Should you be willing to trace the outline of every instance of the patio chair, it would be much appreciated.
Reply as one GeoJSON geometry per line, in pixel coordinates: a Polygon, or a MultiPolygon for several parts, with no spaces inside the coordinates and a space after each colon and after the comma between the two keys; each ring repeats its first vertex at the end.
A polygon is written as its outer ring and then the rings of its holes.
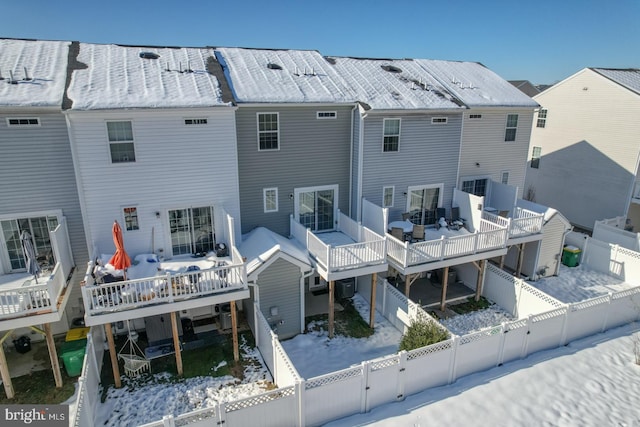
{"type": "Polygon", "coordinates": [[[392,227],[391,230],[391,235],[397,239],[401,241],[404,241],[404,232],[402,228],[398,227],[392,227]]]}
{"type": "Polygon", "coordinates": [[[442,218],[446,218],[446,209],[444,208],[436,208],[436,220],[439,221],[441,217],[442,218]]]}
{"type": "Polygon", "coordinates": [[[451,210],[451,214],[448,228],[452,230],[458,230],[461,228],[460,227],[464,226],[464,219],[460,218],[459,207],[452,207],[451,210]]]}
{"type": "Polygon", "coordinates": [[[406,213],[402,213],[402,219],[403,221],[410,220],[413,214],[409,212],[404,212],[406,213]]]}
{"type": "Polygon", "coordinates": [[[421,241],[425,240],[425,226],[423,225],[415,225],[413,226],[412,237],[412,241],[421,241]]]}

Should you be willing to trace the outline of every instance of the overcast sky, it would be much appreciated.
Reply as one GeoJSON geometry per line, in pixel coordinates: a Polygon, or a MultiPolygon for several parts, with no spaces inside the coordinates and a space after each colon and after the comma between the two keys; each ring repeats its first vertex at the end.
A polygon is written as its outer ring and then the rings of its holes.
{"type": "Polygon", "coordinates": [[[141,1],[43,0],[0,0],[0,37],[27,38],[138,45],[213,46],[312,49],[327,55],[390,58],[419,58],[476,61],[482,63],[507,80],[529,80],[535,84],[549,84],[561,80],[586,67],[640,68],[640,0],[541,0],[529,2],[494,0],[483,1],[377,0],[268,1],[246,0],[141,1]]]}

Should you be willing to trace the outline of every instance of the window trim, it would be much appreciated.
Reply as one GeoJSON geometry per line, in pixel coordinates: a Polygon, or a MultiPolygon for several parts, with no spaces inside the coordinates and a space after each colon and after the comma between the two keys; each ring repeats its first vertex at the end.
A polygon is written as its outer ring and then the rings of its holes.
{"type": "Polygon", "coordinates": [[[136,232],[141,230],[139,218],[140,218],[138,207],[137,205],[122,205],[121,208],[121,212],[123,228],[123,231],[128,232],[136,232]],[[124,211],[128,209],[135,209],[135,222],[136,228],[129,229],[127,223],[128,225],[127,218],[127,213],[124,211]]]}
{"type": "Polygon", "coordinates": [[[509,185],[508,183],[510,175],[510,171],[505,170],[500,172],[500,178],[501,176],[500,182],[504,185],[509,185]],[[503,181],[505,181],[504,179],[505,173],[507,178],[506,182],[503,181]]]}
{"type": "Polygon", "coordinates": [[[382,153],[396,153],[400,151],[399,148],[401,132],[402,132],[402,118],[383,118],[383,122],[382,145],[382,153]],[[388,135],[385,133],[386,127],[386,121],[398,121],[398,131],[397,135],[393,134],[388,135]],[[397,137],[396,150],[385,150],[385,137],[397,137]]]}
{"type": "Polygon", "coordinates": [[[482,119],[482,114],[469,114],[469,119],[473,119],[474,120],[478,119],[482,119]]]}
{"type": "Polygon", "coordinates": [[[392,186],[383,186],[382,197],[382,207],[385,208],[390,208],[394,206],[395,202],[395,186],[391,185],[392,186]],[[385,204],[385,198],[386,192],[389,188],[391,191],[391,203],[389,204],[385,204]]]}
{"type": "Polygon", "coordinates": [[[506,115],[505,130],[505,134],[504,141],[507,142],[512,142],[516,141],[517,137],[517,131],[518,127],[519,115],[518,113],[509,113],[506,115]],[[514,116],[516,117],[516,121],[515,126],[509,126],[509,120],[510,116],[514,116]],[[510,139],[509,134],[509,130],[513,131],[513,139],[510,139]]]}
{"type": "Polygon", "coordinates": [[[437,116],[439,117],[432,117],[431,120],[431,124],[434,125],[444,125],[448,124],[448,117],[443,117],[437,116]]]}
{"type": "Polygon", "coordinates": [[[337,119],[337,111],[317,111],[316,114],[316,119],[321,120],[333,120],[337,119]]]}
{"type": "Polygon", "coordinates": [[[6,121],[7,127],[16,128],[22,128],[39,127],[41,126],[41,122],[39,117],[31,117],[21,116],[19,117],[6,117],[6,121]],[[36,123],[10,123],[16,120],[22,120],[31,121],[35,119],[36,123]]]}
{"type": "Polygon", "coordinates": [[[548,109],[542,108],[540,108],[538,112],[536,124],[537,129],[538,128],[546,128],[546,123],[548,111],[548,109]],[[541,115],[545,115],[542,118],[541,115]]]}
{"type": "Polygon", "coordinates": [[[117,164],[123,164],[136,163],[136,155],[135,140],[136,138],[134,132],[133,120],[129,119],[114,119],[112,120],[105,120],[105,127],[108,145],[108,155],[112,165],[117,164]],[[121,122],[129,123],[131,128],[131,140],[116,140],[112,141],[110,138],[109,133],[108,123],[123,123],[121,122]],[[133,148],[133,160],[119,161],[114,161],[113,157],[111,153],[111,144],[131,144],[133,148]]]}
{"type": "Polygon", "coordinates": [[[278,188],[276,187],[271,187],[267,188],[263,188],[263,212],[266,213],[270,213],[277,212],[279,211],[278,192],[278,188]],[[275,191],[275,208],[273,209],[268,209],[267,202],[267,193],[271,191],[275,191]]]}
{"type": "MultiPolygon", "coordinates": [[[[471,181],[486,180],[485,192],[484,196],[476,196],[479,197],[485,197],[485,201],[490,196],[491,192],[491,184],[492,180],[490,175],[478,175],[476,176],[468,176],[460,177],[459,184],[459,190],[464,192],[463,187],[463,183],[466,181],[471,181]]],[[[476,195],[473,193],[467,193],[469,194],[476,195]]]]}
{"type": "Polygon", "coordinates": [[[532,149],[531,159],[530,164],[530,168],[539,169],[541,156],[541,148],[543,147],[537,146],[533,146],[532,149]],[[537,152],[537,157],[536,154],[536,150],[537,152]]]}
{"type": "Polygon", "coordinates": [[[256,119],[257,141],[258,151],[280,151],[280,131],[279,116],[279,112],[256,112],[256,119]],[[268,131],[260,131],[260,115],[276,115],[276,123],[277,129],[275,130],[276,136],[277,148],[264,148],[264,149],[260,147],[260,137],[261,133],[271,133],[275,131],[270,130],[268,131]]]}
{"type": "Polygon", "coordinates": [[[329,185],[306,187],[294,188],[294,218],[299,221],[300,210],[299,205],[300,195],[303,193],[308,193],[312,192],[316,193],[320,191],[333,190],[333,227],[329,229],[317,230],[311,230],[314,232],[325,232],[334,231],[336,228],[336,221],[338,221],[339,203],[339,187],[338,183],[333,185],[329,185]]]}
{"type": "Polygon", "coordinates": [[[444,183],[439,183],[437,184],[431,184],[408,186],[407,189],[407,198],[405,208],[405,212],[409,212],[410,208],[411,200],[410,195],[412,191],[439,188],[438,197],[438,202],[437,207],[441,208],[443,204],[444,192],[444,183]]]}

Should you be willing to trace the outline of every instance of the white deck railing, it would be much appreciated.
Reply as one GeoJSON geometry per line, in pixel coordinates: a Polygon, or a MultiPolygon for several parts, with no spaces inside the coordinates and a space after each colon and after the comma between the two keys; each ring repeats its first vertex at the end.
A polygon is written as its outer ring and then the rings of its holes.
{"type": "Polygon", "coordinates": [[[51,275],[46,278],[40,278],[40,283],[33,282],[33,279],[29,279],[29,283],[19,288],[0,290],[0,319],[7,319],[20,317],[38,313],[46,313],[58,311],[57,301],[66,285],[66,275],[63,274],[63,267],[61,263],[57,263],[51,275]]]}
{"type": "Polygon", "coordinates": [[[518,207],[515,207],[512,218],[506,218],[484,211],[482,213],[482,219],[498,225],[502,227],[507,227],[510,238],[519,237],[532,234],[541,233],[544,219],[544,214],[538,213],[518,207]]]}
{"type": "Polygon", "coordinates": [[[505,247],[507,238],[507,228],[486,220],[482,219],[478,232],[449,237],[443,236],[439,239],[411,243],[403,242],[387,234],[387,255],[402,266],[406,267],[449,259],[505,247]]]}
{"type": "Polygon", "coordinates": [[[386,260],[386,239],[340,213],[339,227],[337,231],[347,235],[353,240],[358,240],[354,243],[332,246],[327,244],[311,231],[303,226],[291,216],[290,221],[290,232],[295,239],[304,244],[311,256],[329,272],[336,272],[351,269],[356,269],[372,265],[383,264],[386,260]]]}
{"type": "Polygon", "coordinates": [[[244,265],[225,265],[197,271],[174,274],[169,273],[153,277],[103,284],[95,284],[91,275],[93,267],[93,261],[89,266],[82,289],[86,314],[92,315],[137,309],[142,307],[164,303],[171,303],[193,298],[211,296],[246,289],[246,273],[244,265]]]}

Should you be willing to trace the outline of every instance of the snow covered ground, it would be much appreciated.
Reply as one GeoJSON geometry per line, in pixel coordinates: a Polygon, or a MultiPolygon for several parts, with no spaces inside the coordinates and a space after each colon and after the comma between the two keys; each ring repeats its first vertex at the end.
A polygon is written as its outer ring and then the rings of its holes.
{"type": "Polygon", "coordinates": [[[576,267],[567,267],[561,264],[558,277],[549,277],[533,282],[526,282],[531,285],[565,303],[573,303],[608,294],[610,292],[614,292],[624,290],[636,286],[635,284],[630,284],[606,274],[591,269],[583,265],[576,267]]]}
{"type": "Polygon", "coordinates": [[[634,363],[632,334],[640,334],[637,324],[631,324],[573,342],[565,347],[535,353],[524,359],[508,363],[502,366],[461,378],[451,385],[431,389],[408,397],[403,401],[375,408],[368,413],[355,415],[329,423],[326,427],[356,426],[417,427],[437,424],[450,427],[463,426],[595,426],[640,426],[640,367],[634,363]]]}
{"type": "Polygon", "coordinates": [[[461,336],[485,328],[499,325],[503,322],[513,320],[511,315],[496,304],[493,304],[487,308],[482,310],[454,316],[441,320],[441,322],[448,330],[457,335],[461,336]]]}

